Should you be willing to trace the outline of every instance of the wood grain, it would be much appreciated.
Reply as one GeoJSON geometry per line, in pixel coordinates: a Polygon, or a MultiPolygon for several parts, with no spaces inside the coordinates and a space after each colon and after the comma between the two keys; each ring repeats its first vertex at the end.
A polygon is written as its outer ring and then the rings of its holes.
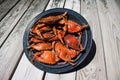
{"type": "Polygon", "coordinates": [[[0,21],[1,21],[3,17],[4,19],[4,17],[9,11],[12,7],[15,7],[13,6],[17,4],[18,1],[19,3],[19,0],[2,0],[0,6],[0,21]]]}
{"type": "Polygon", "coordinates": [[[78,71],[77,72],[77,80],[107,80],[106,72],[106,68],[104,58],[104,51],[103,47],[101,31],[100,27],[99,18],[97,10],[96,1],[94,0],[81,0],[81,14],[85,17],[89,24],[91,28],[93,36],[93,40],[95,41],[96,47],[96,52],[95,56],[91,62],[85,67],[82,69],[78,71]]]}
{"type": "Polygon", "coordinates": [[[65,0],[50,0],[49,4],[48,5],[45,10],[51,9],[54,8],[63,8],[65,0]]]}
{"type": "Polygon", "coordinates": [[[65,7],[66,8],[71,9],[79,13],[80,13],[81,9],[81,7],[80,9],[81,4],[80,0],[66,0],[65,7]]]}
{"type": "Polygon", "coordinates": [[[76,72],[70,72],[72,73],[61,74],[57,74],[47,73],[45,77],[45,80],[75,80],[76,76],[76,72]]]}
{"type": "Polygon", "coordinates": [[[120,22],[119,24],[120,18],[118,18],[119,11],[116,12],[116,10],[117,9],[118,10],[119,10],[118,7],[115,9],[115,5],[117,6],[117,4],[116,5],[115,1],[109,0],[103,0],[101,1],[97,0],[98,14],[99,12],[101,26],[101,30],[103,38],[103,42],[104,46],[105,56],[107,71],[108,80],[120,80],[120,58],[117,46],[117,42],[118,43],[116,39],[118,39],[116,38],[120,39],[119,34],[120,27],[119,26],[120,22]]]}
{"type": "Polygon", "coordinates": [[[2,43],[6,41],[5,40],[8,36],[9,34],[10,36],[10,33],[14,28],[19,21],[22,16],[25,12],[30,4],[32,0],[21,0],[11,11],[7,14],[1,22],[0,25],[0,45],[4,44],[2,43]]]}
{"type": "MultiPolygon", "coordinates": [[[[4,44],[1,48],[0,51],[0,65],[1,63],[0,70],[0,79],[3,80],[7,80],[14,69],[16,64],[17,64],[17,60],[18,61],[21,54],[23,50],[23,45],[22,47],[23,39],[23,35],[26,28],[28,24],[33,18],[44,10],[44,8],[46,5],[48,1],[49,0],[41,0],[37,1],[39,0],[34,0],[34,1],[31,5],[30,7],[19,22],[16,26],[15,28],[4,44]]],[[[27,69],[30,70],[30,67],[26,65],[22,66],[25,67],[29,68],[27,69]]],[[[24,79],[25,75],[22,75],[22,74],[21,75],[24,79]]],[[[19,74],[18,76],[14,76],[14,77],[19,77],[19,74]]],[[[24,62],[23,60],[23,62],[22,65],[24,62]]],[[[16,72],[15,74],[17,74],[16,72]]],[[[16,78],[18,79],[20,78],[16,78]]],[[[34,74],[33,75],[34,77],[34,74]]]]}
{"type": "Polygon", "coordinates": [[[32,65],[28,60],[25,55],[25,52],[21,60],[20,61],[20,62],[14,75],[12,78],[12,80],[42,80],[43,74],[44,72],[38,69],[34,66],[33,67],[33,63],[32,65]]]}

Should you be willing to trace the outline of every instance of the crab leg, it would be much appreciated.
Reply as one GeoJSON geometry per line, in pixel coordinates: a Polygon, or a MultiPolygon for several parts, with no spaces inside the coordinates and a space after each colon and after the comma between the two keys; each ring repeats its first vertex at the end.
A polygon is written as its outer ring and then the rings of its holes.
{"type": "Polygon", "coordinates": [[[80,48],[79,46],[80,50],[79,52],[83,51],[84,49],[83,45],[82,44],[82,32],[78,32],[79,38],[79,44],[80,48]]]}

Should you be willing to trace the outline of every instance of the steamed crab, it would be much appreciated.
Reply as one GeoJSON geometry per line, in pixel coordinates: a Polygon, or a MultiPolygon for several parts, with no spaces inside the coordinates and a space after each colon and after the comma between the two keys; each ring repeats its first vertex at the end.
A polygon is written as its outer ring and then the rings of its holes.
{"type": "Polygon", "coordinates": [[[33,55],[32,59],[37,61],[40,62],[47,64],[53,64],[60,63],[62,61],[67,62],[73,65],[74,65],[75,60],[74,59],[80,52],[84,50],[84,48],[82,44],[82,30],[86,29],[89,26],[85,24],[83,25],[81,25],[71,20],[67,20],[67,12],[63,12],[65,13],[53,16],[50,16],[42,18],[39,19],[30,30],[28,45],[29,52],[34,54],[34,57],[33,55]]]}

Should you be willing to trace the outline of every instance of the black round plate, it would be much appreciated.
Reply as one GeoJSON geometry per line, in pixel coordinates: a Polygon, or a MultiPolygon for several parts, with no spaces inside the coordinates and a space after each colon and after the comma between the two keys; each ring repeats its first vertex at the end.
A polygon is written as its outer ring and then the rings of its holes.
{"type": "MultiPolygon", "coordinates": [[[[85,59],[89,53],[92,45],[92,34],[90,29],[90,25],[89,28],[84,30],[82,36],[82,42],[83,46],[85,49],[85,51],[80,54],[75,58],[76,62],[77,63],[73,66],[68,63],[64,64],[59,65],[61,64],[50,65],[42,63],[35,61],[33,64],[33,65],[42,70],[47,72],[54,73],[63,73],[68,72],[74,69],[80,65],[85,59]]],[[[30,62],[30,59],[29,52],[27,48],[28,41],[29,31],[30,29],[39,18],[44,17],[50,15],[56,15],[66,12],[68,13],[68,19],[72,20],[80,24],[88,24],[86,20],[78,13],[72,10],[64,8],[53,8],[55,9],[51,9],[39,14],[40,15],[38,15],[30,22],[25,31],[23,39],[23,47],[26,55],[30,62]]]]}

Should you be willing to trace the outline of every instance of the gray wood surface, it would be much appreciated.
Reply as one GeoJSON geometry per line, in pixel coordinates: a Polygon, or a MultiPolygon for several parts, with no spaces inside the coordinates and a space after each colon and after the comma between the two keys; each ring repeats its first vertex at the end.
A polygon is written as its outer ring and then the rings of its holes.
{"type": "MultiPolygon", "coordinates": [[[[120,55],[119,55],[120,53],[118,51],[120,50],[118,50],[119,48],[117,47],[117,43],[119,43],[118,39],[120,39],[119,35],[120,33],[119,34],[120,26],[119,28],[120,21],[119,23],[120,19],[119,17],[118,19],[118,13],[116,12],[119,12],[120,7],[116,7],[113,5],[118,5],[114,2],[116,1],[109,0],[105,0],[101,1],[97,0],[98,13],[99,13],[100,18],[101,30],[103,38],[103,45],[105,53],[105,57],[107,70],[106,73],[107,71],[108,80],[120,80],[120,55]]],[[[119,47],[119,44],[118,45],[119,47]]]]}
{"type": "Polygon", "coordinates": [[[5,39],[10,35],[10,31],[11,33],[12,31],[22,17],[28,8],[30,4],[32,1],[33,0],[22,0],[8,13],[0,23],[0,45],[1,47],[4,41],[5,43],[5,39]]]}
{"type": "Polygon", "coordinates": [[[42,80],[44,72],[38,69],[34,66],[32,66],[34,65],[30,63],[26,57],[24,53],[17,68],[12,78],[12,80],[42,80]]]}
{"type": "Polygon", "coordinates": [[[15,6],[19,1],[20,0],[1,0],[0,5],[0,20],[1,22],[2,18],[4,18],[5,15],[9,12],[11,8],[15,6]]]}

